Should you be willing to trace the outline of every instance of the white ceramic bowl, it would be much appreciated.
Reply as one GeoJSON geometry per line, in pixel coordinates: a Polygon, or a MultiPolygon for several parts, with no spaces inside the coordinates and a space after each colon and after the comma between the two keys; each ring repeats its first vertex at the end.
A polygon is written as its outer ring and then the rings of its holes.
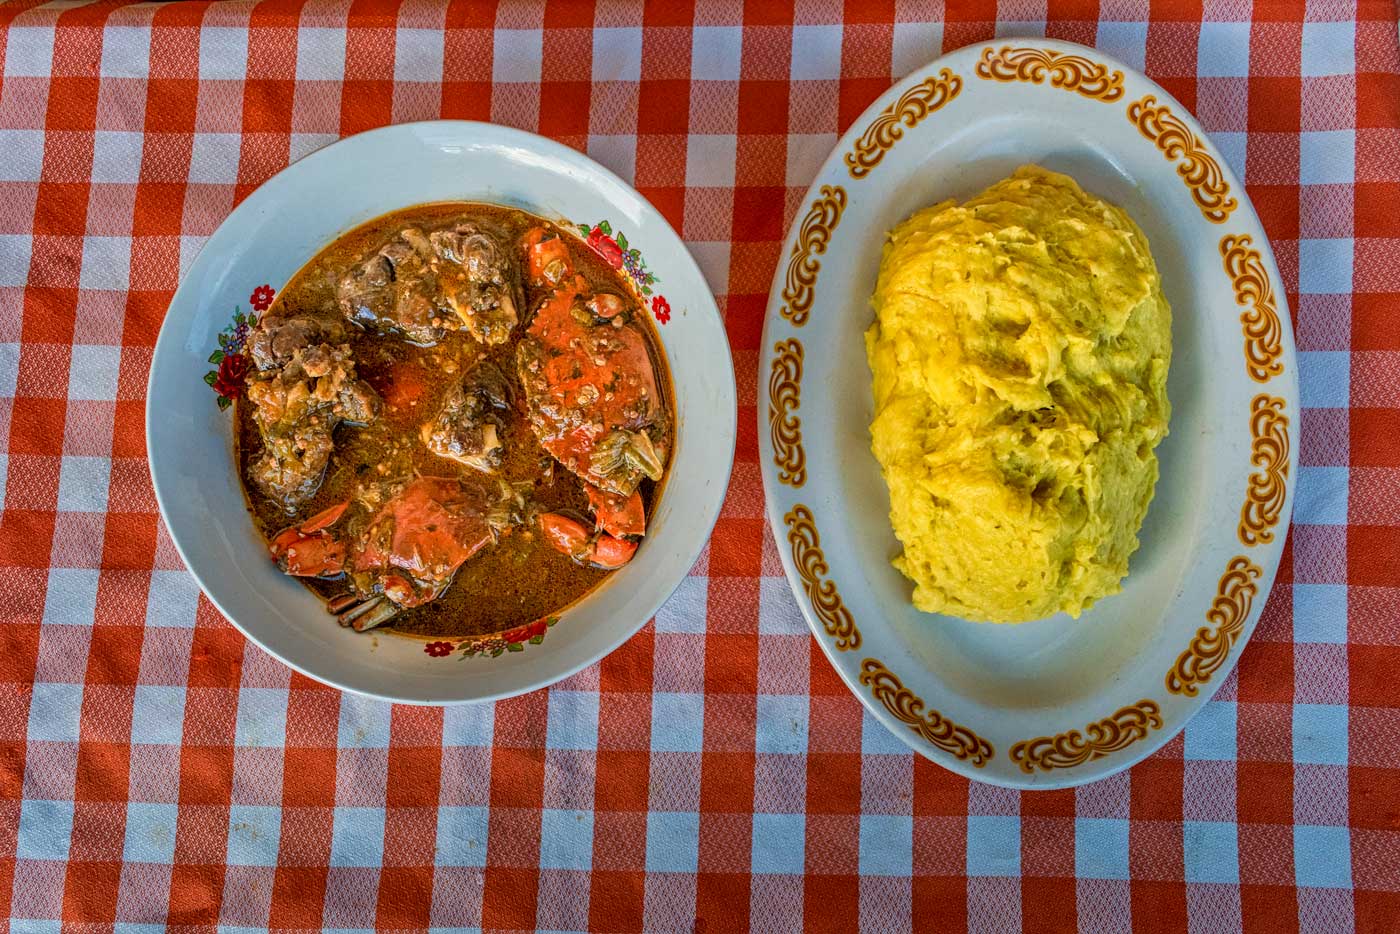
{"type": "Polygon", "coordinates": [[[1080,784],[1128,766],[1167,742],[1226,679],[1262,612],[1284,547],[1297,471],[1297,371],[1284,288],[1266,238],[1242,185],[1184,107],[1150,80],[1095,50],[1048,39],[1006,39],[965,47],[911,74],[873,104],[836,146],[798,210],[772,286],[760,361],[759,450],[769,515],[789,579],[815,637],[854,693],[897,735],[940,764],[984,782],[1037,788],[1080,784]],[[871,380],[862,335],[874,319],[870,304],[886,233],[915,209],[950,198],[964,199],[1031,162],[1074,176],[1084,188],[1125,208],[1147,234],[1173,311],[1170,436],[1158,447],[1161,477],[1121,594],[1103,599],[1076,621],[1062,615],[1017,626],[999,626],[917,612],[910,603],[911,584],[889,564],[900,548],[888,525],[889,495],[870,448],[871,380]]]}
{"type": "Polygon", "coordinates": [[[173,542],[208,597],[247,637],[293,668],[333,686],[403,703],[447,703],[497,699],[546,686],[603,657],[642,627],[688,572],[704,546],[722,504],[732,464],[736,425],[736,393],[731,359],[722,321],[702,273],[667,221],[631,187],[587,157],[545,138],[492,124],[439,121],[388,127],[351,137],[311,154],[267,181],[236,208],[213,235],[185,276],[164,320],[151,367],[147,406],[147,444],[154,489],[173,542]],[[236,341],[235,312],[250,313],[338,234],[391,210],[444,199],[482,201],[515,206],[574,228],[606,224],[614,239],[621,235],[652,275],[653,315],[674,382],[676,439],[662,498],[635,559],[551,624],[515,630],[497,639],[435,642],[342,629],[304,585],[277,572],[248,514],[232,457],[231,416],[205,382],[222,335],[236,341]]]}

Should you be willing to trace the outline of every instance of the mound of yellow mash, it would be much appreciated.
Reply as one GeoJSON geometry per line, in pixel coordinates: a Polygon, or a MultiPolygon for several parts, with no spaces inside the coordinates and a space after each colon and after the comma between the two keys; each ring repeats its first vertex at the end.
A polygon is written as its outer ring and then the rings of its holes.
{"type": "Polygon", "coordinates": [[[984,622],[1019,623],[1064,611],[1076,617],[1099,598],[1119,591],[1159,474],[1154,448],[1167,433],[1171,313],[1145,235],[1123,210],[1087,193],[1070,177],[1026,165],[962,205],[948,201],[917,212],[893,230],[884,251],[873,303],[877,318],[866,334],[867,356],[875,378],[872,447],[890,491],[892,528],[904,548],[894,565],[913,581],[916,608],[984,622]]]}

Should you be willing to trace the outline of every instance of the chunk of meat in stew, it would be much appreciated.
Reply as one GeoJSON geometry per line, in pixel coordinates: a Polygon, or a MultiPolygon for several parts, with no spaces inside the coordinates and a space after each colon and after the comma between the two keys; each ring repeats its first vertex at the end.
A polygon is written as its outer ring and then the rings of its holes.
{"type": "Polygon", "coordinates": [[[421,426],[420,433],[428,450],[439,456],[448,458],[483,472],[490,473],[500,467],[505,451],[505,418],[511,405],[509,386],[499,368],[489,361],[482,361],[449,387],[436,415],[421,426]]]}
{"type": "Polygon", "coordinates": [[[317,491],[333,448],[332,434],[341,421],[365,425],[376,419],[382,405],[378,394],[357,375],[350,344],[326,342],[346,339],[344,322],[319,315],[269,316],[259,323],[249,340],[256,369],[249,377],[246,393],[262,443],[261,455],[248,467],[249,479],[287,512],[292,512],[317,491]]]}
{"type": "Polygon", "coordinates": [[[342,311],[350,320],[367,327],[401,334],[409,340],[426,346],[440,342],[449,331],[464,330],[486,345],[506,343],[518,321],[521,283],[516,258],[495,233],[473,222],[461,221],[447,227],[427,232],[417,226],[404,227],[379,248],[352,265],[337,282],[337,297],[342,311]]]}

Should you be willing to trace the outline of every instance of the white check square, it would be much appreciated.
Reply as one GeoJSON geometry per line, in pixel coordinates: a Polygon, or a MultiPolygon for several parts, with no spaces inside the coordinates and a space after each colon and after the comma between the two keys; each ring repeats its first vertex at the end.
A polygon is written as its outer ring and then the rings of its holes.
{"type": "Polygon", "coordinates": [[[63,456],[61,465],[57,504],[57,510],[61,512],[104,512],[107,506],[111,464],[110,457],[63,456]]]}
{"type": "Polygon", "coordinates": [[[117,131],[97,131],[94,135],[94,147],[92,181],[101,183],[136,184],[140,177],[144,135],[139,132],[117,131]]]}
{"type": "Polygon", "coordinates": [[[149,73],[150,53],[150,26],[109,25],[104,29],[100,69],[103,78],[147,78],[149,73]]]}
{"type": "Polygon", "coordinates": [[[44,147],[44,134],[42,130],[28,130],[0,129],[0,182],[36,182],[41,176],[44,147]]]}
{"type": "Polygon", "coordinates": [[[248,32],[247,28],[227,27],[203,27],[200,32],[198,76],[202,80],[218,79],[231,80],[241,80],[246,76],[248,56],[248,32]]]}
{"type": "Polygon", "coordinates": [[[304,27],[298,30],[297,45],[296,78],[300,81],[313,80],[344,80],[346,34],[344,28],[304,27]]]}
{"type": "Polygon", "coordinates": [[[78,344],[72,347],[67,397],[71,400],[115,401],[121,353],[121,348],[116,346],[78,344]]]}

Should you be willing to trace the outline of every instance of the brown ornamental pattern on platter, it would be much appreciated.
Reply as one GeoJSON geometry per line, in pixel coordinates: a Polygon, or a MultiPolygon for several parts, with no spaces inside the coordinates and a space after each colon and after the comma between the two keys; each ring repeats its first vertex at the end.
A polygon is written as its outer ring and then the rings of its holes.
{"type": "Polygon", "coordinates": [[[793,561],[813,611],[828,634],[834,638],[836,648],[841,651],[853,650],[861,645],[861,635],[834,582],[826,576],[830,570],[820,544],[820,537],[811,512],[805,505],[798,503],[783,518],[789,529],[787,536],[793,561]]]}
{"type": "Polygon", "coordinates": [[[1123,749],[1147,737],[1152,730],[1160,729],[1163,724],[1159,705],[1151,699],[1142,699],[1135,704],[1121,708],[1110,716],[1086,725],[1083,732],[1078,729],[1018,742],[1011,747],[1009,755],[1024,773],[1031,774],[1038,769],[1042,771],[1075,767],[1123,749]]]}
{"type": "Polygon", "coordinates": [[[1241,554],[1231,559],[1217,586],[1217,594],[1205,616],[1210,625],[1198,629],[1189,646],[1178,658],[1165,679],[1167,690],[1173,694],[1195,696],[1200,686],[1208,681],[1225,663],[1231,650],[1242,634],[1254,599],[1258,592],[1257,581],[1263,570],[1241,554]]]}
{"type": "Polygon", "coordinates": [[[913,128],[929,115],[956,98],[962,89],[962,78],[947,68],[943,68],[937,75],[928,77],[902,94],[876,117],[856,141],[844,159],[852,178],[859,179],[866,177],[883,159],[886,153],[903,137],[905,128],[913,128]]]}
{"type": "Polygon", "coordinates": [[[1285,411],[1285,399],[1261,394],[1254,397],[1251,404],[1251,464],[1260,469],[1250,474],[1238,529],[1239,540],[1247,547],[1272,541],[1284,507],[1289,469],[1289,421],[1285,411]]]}
{"type": "Polygon", "coordinates": [[[948,719],[936,710],[926,708],[923,700],[903,685],[899,678],[878,659],[868,658],[863,661],[859,682],[870,688],[872,696],[882,704],[888,712],[929,743],[961,760],[969,761],[976,767],[982,768],[994,755],[994,748],[990,743],[971,730],[948,719]]]}
{"type": "Polygon", "coordinates": [[[1256,382],[1263,383],[1283,372],[1282,355],[1283,328],[1270,282],[1260,251],[1252,247],[1252,238],[1247,235],[1226,235],[1221,239],[1219,247],[1225,271],[1231,280],[1237,304],[1247,308],[1240,316],[1243,333],[1247,373],[1256,382]]]}
{"type": "Polygon", "coordinates": [[[804,351],[801,343],[795,337],[776,343],[770,372],[768,417],[775,464],[779,469],[778,478],[780,482],[795,488],[801,487],[806,480],[805,451],[802,443],[801,422],[796,410],[800,407],[800,387],[803,370],[804,351]]]}
{"type": "Polygon", "coordinates": [[[825,252],[847,203],[847,192],[840,186],[823,185],[804,217],[786,269],[780,314],[798,328],[806,323],[815,295],[815,287],[821,264],[817,257],[825,252]]]}
{"type": "Polygon", "coordinates": [[[1186,184],[1203,216],[1212,223],[1223,223],[1238,206],[1237,200],[1231,195],[1220,164],[1205,148],[1204,142],[1165,104],[1158,103],[1154,95],[1147,95],[1127,106],[1127,115],[1143,136],[1152,141],[1165,157],[1177,164],[1177,173],[1186,184]]]}
{"type": "Polygon", "coordinates": [[[1079,94],[1087,98],[1108,102],[1118,101],[1123,95],[1123,73],[1080,55],[1027,47],[1003,46],[999,49],[986,48],[976,67],[976,74],[983,79],[1005,82],[1016,81],[1043,84],[1048,74],[1051,86],[1079,94]]]}

